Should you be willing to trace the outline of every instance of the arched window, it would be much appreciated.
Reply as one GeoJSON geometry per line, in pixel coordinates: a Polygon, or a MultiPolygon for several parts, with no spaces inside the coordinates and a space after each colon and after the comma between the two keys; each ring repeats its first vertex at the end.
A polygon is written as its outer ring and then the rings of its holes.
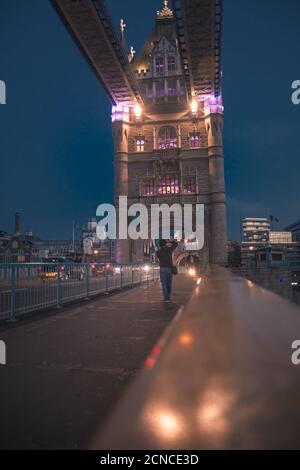
{"type": "Polygon", "coordinates": [[[138,138],[137,136],[135,140],[136,146],[136,151],[139,152],[144,152],[145,146],[145,137],[138,136],[138,138]]]}
{"type": "Polygon", "coordinates": [[[190,132],[190,146],[191,148],[195,148],[200,147],[200,133],[196,132],[192,132],[191,134],[190,132]]]}
{"type": "Polygon", "coordinates": [[[165,126],[160,129],[158,135],[158,149],[162,149],[175,148],[177,147],[177,140],[176,129],[173,127],[169,126],[165,126]]]}

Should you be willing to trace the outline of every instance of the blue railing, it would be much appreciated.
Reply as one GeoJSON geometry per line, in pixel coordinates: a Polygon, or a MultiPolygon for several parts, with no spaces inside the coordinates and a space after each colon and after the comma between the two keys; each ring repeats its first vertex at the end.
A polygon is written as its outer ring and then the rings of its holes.
{"type": "Polygon", "coordinates": [[[60,307],[64,304],[79,299],[87,299],[95,295],[140,284],[144,282],[149,282],[158,278],[158,266],[151,264],[133,264],[127,265],[88,263],[24,263],[20,264],[0,264],[0,320],[14,320],[23,314],[53,307],[60,307]]]}

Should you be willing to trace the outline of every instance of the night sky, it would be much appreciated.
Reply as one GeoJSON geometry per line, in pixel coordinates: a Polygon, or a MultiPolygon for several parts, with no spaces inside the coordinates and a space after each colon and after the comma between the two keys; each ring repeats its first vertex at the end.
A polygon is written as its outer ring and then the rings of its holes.
{"type": "MultiPolygon", "coordinates": [[[[97,80],[47,0],[1,0],[0,13],[0,79],[7,83],[7,105],[0,105],[0,206],[0,229],[12,232],[15,210],[22,213],[22,230],[33,229],[34,233],[44,238],[71,237],[73,219],[82,224],[93,214],[100,203],[113,201],[113,151],[110,122],[110,104],[97,80]]],[[[223,90],[225,109],[225,130],[224,137],[226,182],[228,206],[229,238],[240,239],[240,218],[244,216],[262,216],[272,214],[279,218],[278,229],[299,218],[300,183],[300,107],[291,103],[291,82],[300,78],[300,4],[299,0],[225,0],[223,64],[223,90]]],[[[106,0],[117,27],[120,18],[125,18],[128,43],[138,51],[153,26],[156,10],[161,8],[162,0],[106,0]]]]}

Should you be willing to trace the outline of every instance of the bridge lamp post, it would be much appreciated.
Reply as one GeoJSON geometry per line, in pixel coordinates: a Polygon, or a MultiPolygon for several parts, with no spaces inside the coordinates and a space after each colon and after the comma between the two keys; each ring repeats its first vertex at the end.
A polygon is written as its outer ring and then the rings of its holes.
{"type": "Polygon", "coordinates": [[[142,108],[141,105],[137,104],[136,104],[134,108],[135,119],[138,121],[141,121],[142,112],[142,108]]]}
{"type": "Polygon", "coordinates": [[[197,117],[198,109],[198,103],[194,98],[191,103],[191,111],[194,118],[197,117]]]}

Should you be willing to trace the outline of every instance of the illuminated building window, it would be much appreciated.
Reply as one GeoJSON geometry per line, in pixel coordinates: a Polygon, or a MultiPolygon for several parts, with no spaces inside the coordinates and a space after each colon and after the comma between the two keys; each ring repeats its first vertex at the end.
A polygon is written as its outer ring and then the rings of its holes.
{"type": "Polygon", "coordinates": [[[155,185],[154,178],[146,178],[142,183],[142,196],[153,196],[155,193],[155,185]]]}
{"type": "Polygon", "coordinates": [[[164,81],[162,80],[160,80],[156,82],[156,96],[159,97],[163,97],[165,93],[164,86],[164,81]]]}
{"type": "Polygon", "coordinates": [[[137,137],[135,141],[136,143],[136,151],[139,152],[144,152],[145,142],[145,141],[144,137],[137,137]]]}
{"type": "Polygon", "coordinates": [[[156,73],[163,73],[164,69],[164,61],[163,57],[156,57],[155,61],[155,65],[156,73]]]}
{"type": "Polygon", "coordinates": [[[179,192],[179,178],[178,174],[166,174],[168,175],[163,175],[159,176],[158,180],[157,193],[161,195],[174,194],[178,194],[179,192]]]}
{"type": "Polygon", "coordinates": [[[175,71],[176,69],[176,61],[174,56],[168,56],[168,69],[169,73],[171,71],[175,71]]]}
{"type": "Polygon", "coordinates": [[[158,149],[162,149],[175,148],[177,147],[177,140],[176,129],[173,127],[167,126],[160,128],[158,135],[158,149]]]}
{"type": "Polygon", "coordinates": [[[194,176],[184,176],[182,182],[182,187],[183,193],[196,193],[196,177],[194,176]]]}
{"type": "Polygon", "coordinates": [[[168,96],[175,96],[176,94],[176,80],[168,80],[168,96]]]}
{"type": "Polygon", "coordinates": [[[190,136],[190,147],[194,148],[199,147],[200,147],[200,134],[198,133],[191,133],[190,136]]]}

